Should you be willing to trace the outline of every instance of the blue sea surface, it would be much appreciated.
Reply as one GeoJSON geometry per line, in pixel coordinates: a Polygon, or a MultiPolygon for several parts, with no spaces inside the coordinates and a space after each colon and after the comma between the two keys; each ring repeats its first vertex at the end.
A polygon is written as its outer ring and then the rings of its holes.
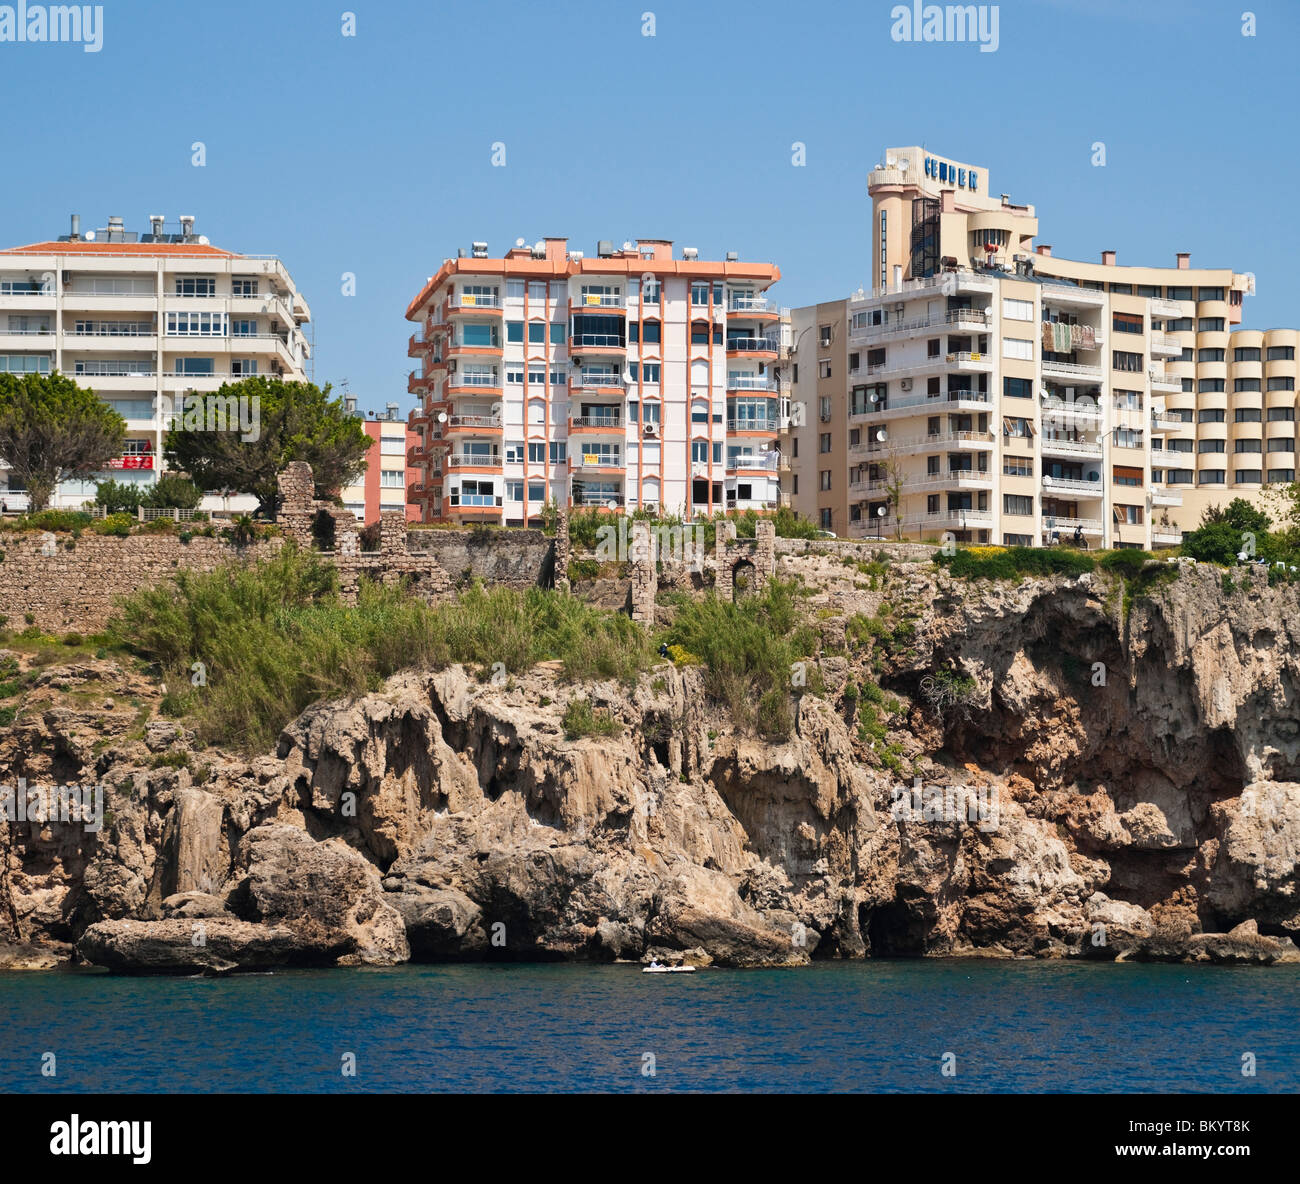
{"type": "Polygon", "coordinates": [[[294,971],[216,978],[118,977],[100,973],[0,973],[0,1092],[40,1092],[833,1091],[896,1092],[1300,1092],[1300,967],[1242,968],[1017,961],[927,960],[826,963],[795,970],[702,970],[692,975],[645,975],[631,965],[409,965],[391,969],[294,971]],[[40,1073],[46,1052],[55,1053],[56,1077],[40,1073]],[[1242,1075],[1245,1053],[1255,1056],[1255,1076],[1242,1075]],[[341,1072],[348,1053],[355,1055],[355,1077],[341,1072]]]}

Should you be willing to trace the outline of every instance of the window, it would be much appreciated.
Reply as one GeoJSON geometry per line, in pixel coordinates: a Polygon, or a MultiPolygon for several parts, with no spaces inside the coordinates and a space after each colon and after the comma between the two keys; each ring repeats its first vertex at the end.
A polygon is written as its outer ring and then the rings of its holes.
{"type": "Polygon", "coordinates": [[[1234,413],[1234,421],[1238,423],[1249,422],[1261,422],[1262,416],[1261,410],[1257,408],[1237,408],[1234,413]]]}
{"type": "Polygon", "coordinates": [[[505,382],[508,384],[522,384],[524,381],[524,369],[521,363],[508,363],[505,368],[505,382]]]}
{"type": "Polygon", "coordinates": [[[1004,319],[1024,321],[1032,321],[1034,317],[1034,306],[1032,301],[1008,298],[1004,298],[1002,304],[1002,314],[1004,319]]]}
{"type": "Polygon", "coordinates": [[[1234,349],[1234,362],[1257,362],[1261,360],[1261,350],[1257,347],[1238,347],[1234,349]]]}
{"type": "Polygon", "coordinates": [[[1033,514],[1033,497],[1025,495],[1004,494],[1004,503],[1003,510],[1004,514],[1028,516],[1033,514]]]}
{"type": "Polygon", "coordinates": [[[819,515],[821,528],[825,530],[830,530],[832,525],[832,509],[828,507],[820,508],[819,515]]]}
{"type": "Polygon", "coordinates": [[[1294,407],[1277,407],[1268,409],[1268,422],[1293,422],[1295,419],[1295,411],[1294,407]]]}
{"type": "Polygon", "coordinates": [[[533,321],[528,323],[528,340],[529,344],[545,344],[546,338],[546,322],[533,321]]]}
{"type": "Polygon", "coordinates": [[[184,358],[175,360],[173,374],[181,376],[212,376],[215,372],[214,358],[184,358]]]}
{"type": "Polygon", "coordinates": [[[1198,393],[1208,393],[1223,392],[1225,389],[1225,379],[1198,379],[1198,393]]]}
{"type": "Polygon", "coordinates": [[[1197,289],[1197,301],[1222,301],[1224,298],[1224,289],[1221,287],[1201,287],[1197,289]]]}
{"type": "Polygon", "coordinates": [[[1295,381],[1294,377],[1269,377],[1267,384],[1267,391],[1290,390],[1295,390],[1295,381]]]}
{"type": "Polygon", "coordinates": [[[1289,483],[1295,481],[1295,469],[1272,469],[1268,470],[1268,483],[1289,483]]]}
{"type": "Polygon", "coordinates": [[[215,297],[215,277],[176,277],[174,293],[177,296],[196,297],[215,297]]]}
{"type": "Polygon", "coordinates": [[[405,481],[405,475],[403,470],[381,470],[381,488],[400,488],[404,487],[405,481]]]}
{"type": "Polygon", "coordinates": [[[799,491],[798,486],[798,474],[792,474],[792,493],[797,495],[799,491]]]}
{"type": "Polygon", "coordinates": [[[248,337],[257,335],[257,321],[252,319],[238,319],[230,321],[230,335],[248,337]]]}
{"type": "Polygon", "coordinates": [[[514,463],[522,463],[524,456],[524,445],[523,441],[507,441],[504,446],[504,454],[505,462],[509,464],[514,463]]]}
{"type": "Polygon", "coordinates": [[[1007,476],[1014,476],[1033,477],[1033,461],[1031,457],[1025,457],[1010,455],[1003,455],[1003,473],[1007,476]]]}
{"type": "Polygon", "coordinates": [[[1004,338],[1003,345],[1003,356],[1007,358],[1026,360],[1032,360],[1033,354],[1033,344],[1031,340],[1027,339],[1004,338]]]}
{"type": "Polygon", "coordinates": [[[0,354],[0,373],[37,373],[48,374],[51,370],[51,358],[47,355],[32,355],[0,354]]]}
{"type": "Polygon", "coordinates": [[[167,313],[167,334],[173,336],[190,336],[223,337],[227,335],[227,313],[167,313]]]}
{"type": "Polygon", "coordinates": [[[1234,392],[1252,391],[1257,392],[1261,390],[1261,381],[1257,378],[1239,378],[1234,380],[1234,392]]]}
{"type": "Polygon", "coordinates": [[[1296,449],[1296,441],[1294,437],[1276,437],[1268,439],[1267,446],[1267,452],[1294,452],[1296,449]]]}
{"type": "MultiPolygon", "coordinates": [[[[1189,286],[1182,286],[1176,287],[1172,286],[1167,289],[1167,299],[1174,301],[1189,301],[1193,299],[1193,289],[1189,286]]],[[[1155,293],[1158,297],[1159,293],[1158,288],[1155,293]]]]}
{"type": "Polygon", "coordinates": [[[832,364],[830,360],[821,360],[818,364],[818,376],[822,379],[827,379],[832,377],[832,364]]]}
{"type": "Polygon", "coordinates": [[[566,455],[567,443],[553,441],[549,443],[549,459],[552,464],[563,464],[566,460],[566,455]]]}
{"type": "Polygon", "coordinates": [[[822,348],[828,348],[832,342],[832,327],[828,325],[819,326],[819,343],[822,348]]]}
{"type": "Polygon", "coordinates": [[[1130,428],[1117,428],[1113,433],[1113,441],[1116,447],[1135,448],[1141,448],[1143,444],[1143,432],[1139,430],[1130,428]]]}
{"type": "Polygon", "coordinates": [[[820,396],[818,401],[819,407],[819,421],[828,423],[831,419],[831,412],[832,400],[830,396],[820,396]]]}
{"type": "Polygon", "coordinates": [[[1121,466],[1113,466],[1113,483],[1120,486],[1141,487],[1143,483],[1143,469],[1121,466]]]}
{"type": "Polygon", "coordinates": [[[829,470],[823,470],[819,472],[820,491],[830,491],[832,487],[831,482],[832,472],[829,470]]]}
{"type": "Polygon", "coordinates": [[[499,331],[496,325],[491,323],[482,323],[470,322],[462,325],[460,333],[460,344],[469,347],[488,348],[500,346],[499,331]]]}
{"type": "Polygon", "coordinates": [[[1226,442],[1222,439],[1197,440],[1197,451],[1200,454],[1213,453],[1224,453],[1226,450],[1226,442]]]}
{"type": "Polygon", "coordinates": [[[1186,484],[1191,484],[1195,473],[1190,469],[1167,469],[1165,472],[1165,482],[1167,485],[1186,484]]]}
{"type": "Polygon", "coordinates": [[[1239,484],[1252,483],[1262,483],[1262,470],[1256,469],[1238,469],[1234,471],[1234,481],[1239,484]]]}
{"type": "Polygon", "coordinates": [[[1120,504],[1115,504],[1113,515],[1115,521],[1120,524],[1141,525],[1143,521],[1143,508],[1140,506],[1120,504]]]}
{"type": "Polygon", "coordinates": [[[1129,372],[1137,372],[1143,369],[1143,355],[1139,353],[1120,351],[1112,351],[1112,369],[1129,372]]]}
{"type": "Polygon", "coordinates": [[[1225,322],[1223,318],[1205,317],[1198,319],[1197,326],[1198,332],[1220,332],[1224,331],[1225,322]]]}
{"type": "Polygon", "coordinates": [[[506,295],[508,300],[522,300],[525,295],[525,282],[521,280],[508,280],[506,286],[506,295]]]}
{"type": "Polygon", "coordinates": [[[1032,435],[1032,428],[1028,419],[1021,417],[1004,417],[1003,422],[1004,435],[1015,438],[1026,438],[1032,435]]]}
{"type": "Polygon", "coordinates": [[[404,437],[383,437],[380,442],[381,446],[380,451],[382,455],[391,455],[404,456],[406,452],[406,445],[404,437]]]}
{"type": "Polygon", "coordinates": [[[832,449],[832,433],[821,433],[819,437],[819,452],[823,454],[831,453],[832,449]]]}
{"type": "Polygon", "coordinates": [[[511,321],[506,324],[507,335],[506,340],[510,343],[522,343],[524,339],[524,326],[522,321],[511,321]]]}
{"type": "Polygon", "coordinates": [[[1225,422],[1225,411],[1222,409],[1201,409],[1198,413],[1198,422],[1202,423],[1213,422],[1225,422]]]}
{"type": "Polygon", "coordinates": [[[1165,440],[1165,450],[1171,452],[1182,452],[1191,453],[1193,450],[1194,441],[1187,439],[1170,438],[1165,440]]]}
{"type": "Polygon", "coordinates": [[[661,322],[657,320],[646,320],[639,322],[633,321],[629,326],[629,340],[636,342],[639,336],[640,342],[644,344],[661,344],[661,322]]]}
{"type": "Polygon", "coordinates": [[[256,297],[259,292],[259,280],[255,278],[241,278],[237,277],[232,279],[232,297],[256,297]]]}
{"type": "Polygon", "coordinates": [[[1142,392],[1126,390],[1114,390],[1114,405],[1116,410],[1125,411],[1141,411],[1143,403],[1142,392]]]}
{"type": "Polygon", "coordinates": [[[1166,332],[1181,332],[1192,331],[1194,328],[1194,323],[1192,317],[1184,318],[1170,319],[1165,321],[1164,325],[1166,332]]]}
{"type": "Polygon", "coordinates": [[[631,377],[633,382],[640,381],[647,384],[660,382],[661,363],[631,363],[631,377]]]}
{"type": "Polygon", "coordinates": [[[1266,356],[1268,361],[1283,360],[1294,360],[1295,356],[1295,349],[1291,346],[1273,346],[1267,348],[1266,356]]]}
{"type": "Polygon", "coordinates": [[[1198,475],[1198,484],[1204,485],[1225,484],[1225,470],[1221,469],[1209,469],[1200,471],[1198,475]]]}
{"type": "Polygon", "coordinates": [[[1221,362],[1225,360],[1225,350],[1222,348],[1205,348],[1197,351],[1197,360],[1200,362],[1221,362]]]}
{"type": "Polygon", "coordinates": [[[1113,331],[1119,333],[1140,334],[1144,333],[1144,319],[1142,315],[1121,313],[1113,313],[1112,322],[1113,331]]]}
{"type": "Polygon", "coordinates": [[[235,377],[245,377],[256,376],[258,372],[258,363],[256,359],[243,359],[233,358],[231,362],[231,374],[235,377]]]}

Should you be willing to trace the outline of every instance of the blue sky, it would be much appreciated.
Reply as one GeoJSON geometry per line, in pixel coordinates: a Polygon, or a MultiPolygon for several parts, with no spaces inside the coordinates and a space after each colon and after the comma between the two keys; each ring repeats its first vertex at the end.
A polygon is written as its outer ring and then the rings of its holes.
{"type": "Polygon", "coordinates": [[[408,406],[405,305],[446,257],[482,238],[496,255],[518,239],[562,234],[590,254],[599,238],[667,237],[715,258],[728,250],[781,266],[780,302],[791,306],[839,297],[868,282],[869,207],[864,178],[886,146],[922,143],[940,155],[985,166],[993,190],[1036,205],[1042,236],[1061,255],[1091,259],[1114,247],[1121,263],[1171,263],[1176,250],[1191,250],[1193,263],[1255,272],[1259,293],[1245,304],[1248,327],[1300,326],[1293,272],[1299,255],[1295,64],[1300,46],[1300,3],[1290,0],[1017,0],[999,5],[999,50],[982,54],[974,44],[894,43],[888,1],[672,0],[423,0],[263,0],[204,4],[107,0],[100,53],[69,45],[0,44],[6,174],[2,238],[7,246],[64,234],[72,211],[91,229],[120,213],[131,229],[147,229],[147,214],[195,214],[199,231],[229,250],[280,254],[314,309],[317,382],[347,380],[364,407],[408,406]],[[1257,13],[1258,36],[1240,35],[1244,8],[1257,13]],[[356,37],[341,36],[342,11],[356,13],[356,37]],[[206,144],[206,167],[191,166],[192,142],[206,144]],[[1093,142],[1106,143],[1107,166],[1091,166],[1093,142]],[[793,142],[806,143],[806,167],[791,166],[793,142]],[[506,167],[491,167],[493,143],[506,144],[506,167]],[[341,295],[342,273],[356,274],[356,296],[341,295]],[[655,13],[655,37],[641,35],[644,11],[655,13]],[[1012,87],[1031,98],[1013,105],[998,98],[1012,87]]]}

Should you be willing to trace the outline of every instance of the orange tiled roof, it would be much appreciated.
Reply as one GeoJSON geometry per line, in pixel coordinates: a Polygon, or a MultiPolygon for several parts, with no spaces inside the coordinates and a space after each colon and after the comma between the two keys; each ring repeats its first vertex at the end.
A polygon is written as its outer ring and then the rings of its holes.
{"type": "Polygon", "coordinates": [[[143,256],[213,256],[234,259],[238,254],[208,245],[196,243],[162,243],[64,242],[48,241],[0,250],[0,255],[95,254],[135,254],[143,256]]]}

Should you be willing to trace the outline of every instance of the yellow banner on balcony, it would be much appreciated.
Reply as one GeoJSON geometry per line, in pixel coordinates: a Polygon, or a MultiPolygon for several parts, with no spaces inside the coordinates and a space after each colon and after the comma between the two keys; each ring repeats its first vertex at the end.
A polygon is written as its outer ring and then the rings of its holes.
{"type": "Polygon", "coordinates": [[[583,465],[598,465],[600,462],[600,456],[597,454],[583,454],[583,465]]]}
{"type": "Polygon", "coordinates": [[[462,294],[462,305],[476,305],[476,296],[469,294],[462,294]]]}
{"type": "Polygon", "coordinates": [[[585,298],[586,305],[600,305],[601,301],[600,295],[588,294],[585,298]]]}

